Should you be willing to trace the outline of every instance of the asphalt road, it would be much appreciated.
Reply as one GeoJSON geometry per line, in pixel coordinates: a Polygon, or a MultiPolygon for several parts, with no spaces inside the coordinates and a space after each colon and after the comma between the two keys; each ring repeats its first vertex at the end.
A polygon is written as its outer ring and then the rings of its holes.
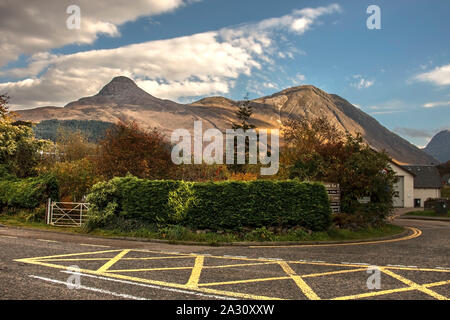
{"type": "Polygon", "coordinates": [[[223,247],[189,246],[93,238],[79,235],[60,234],[34,230],[0,227],[0,299],[159,299],[293,299],[297,300],[308,299],[448,299],[450,295],[450,222],[407,220],[395,220],[396,224],[412,227],[410,235],[404,239],[361,244],[271,247],[223,247]]]}

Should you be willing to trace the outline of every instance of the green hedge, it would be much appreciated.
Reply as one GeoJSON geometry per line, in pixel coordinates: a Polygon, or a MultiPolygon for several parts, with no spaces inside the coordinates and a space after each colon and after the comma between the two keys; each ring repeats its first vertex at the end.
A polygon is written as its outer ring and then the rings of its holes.
{"type": "Polygon", "coordinates": [[[44,175],[37,177],[18,179],[9,175],[0,175],[0,208],[4,207],[8,207],[32,209],[36,208],[40,205],[45,203],[49,197],[54,200],[58,200],[58,185],[56,177],[53,175],[44,175]]]}
{"type": "Polygon", "coordinates": [[[327,193],[323,184],[299,182],[295,180],[285,181],[260,180],[256,181],[232,181],[199,183],[195,182],[142,180],[131,176],[121,178],[115,178],[107,182],[102,182],[95,185],[88,196],[87,200],[91,205],[90,223],[94,226],[99,226],[107,224],[110,218],[119,217],[164,225],[177,224],[191,227],[195,229],[227,230],[238,230],[242,227],[285,226],[301,226],[314,231],[327,229],[330,224],[331,212],[327,193]]]}

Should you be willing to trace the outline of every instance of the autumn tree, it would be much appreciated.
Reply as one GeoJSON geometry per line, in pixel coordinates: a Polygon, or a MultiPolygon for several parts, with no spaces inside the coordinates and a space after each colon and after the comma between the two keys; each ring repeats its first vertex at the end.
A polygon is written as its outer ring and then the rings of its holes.
{"type": "Polygon", "coordinates": [[[304,180],[311,180],[340,183],[341,192],[341,210],[346,213],[361,214],[366,222],[375,223],[382,221],[392,210],[392,201],[394,194],[393,186],[396,181],[395,173],[390,167],[390,157],[384,152],[377,152],[365,143],[360,135],[353,136],[348,133],[344,134],[324,118],[319,118],[308,121],[304,118],[290,121],[284,131],[287,146],[283,152],[282,160],[288,168],[290,178],[298,178],[304,180]],[[370,197],[371,202],[367,204],[360,204],[358,200],[363,197],[370,197]]]}
{"type": "Polygon", "coordinates": [[[36,166],[40,158],[40,152],[46,149],[50,144],[48,141],[35,139],[32,126],[32,123],[23,121],[14,121],[15,114],[9,111],[8,104],[8,97],[5,95],[0,95],[0,164],[5,166],[9,172],[21,178],[31,176],[36,174],[36,166]]]}
{"type": "Polygon", "coordinates": [[[140,178],[157,179],[163,179],[168,177],[170,171],[174,166],[171,160],[171,156],[170,143],[156,129],[150,130],[145,130],[141,128],[134,122],[120,122],[108,130],[104,139],[100,141],[98,149],[97,160],[98,171],[107,179],[117,176],[124,176],[129,173],[140,178]]]}
{"type": "Polygon", "coordinates": [[[303,180],[325,179],[328,174],[330,167],[333,166],[333,159],[342,147],[344,142],[344,134],[333,125],[324,117],[319,117],[309,120],[302,118],[292,119],[287,121],[283,129],[283,134],[286,145],[281,156],[281,161],[284,167],[288,167],[289,175],[290,178],[297,177],[303,180]]]}
{"type": "Polygon", "coordinates": [[[58,135],[56,145],[59,161],[73,161],[80,160],[87,157],[95,154],[96,147],[94,143],[90,143],[83,133],[79,130],[74,130],[64,129],[60,127],[58,130],[58,135]]]}

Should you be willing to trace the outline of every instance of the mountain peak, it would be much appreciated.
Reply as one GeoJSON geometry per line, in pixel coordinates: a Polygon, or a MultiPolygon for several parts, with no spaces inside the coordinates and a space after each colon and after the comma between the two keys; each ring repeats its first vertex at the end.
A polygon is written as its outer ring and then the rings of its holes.
{"type": "Polygon", "coordinates": [[[123,91],[134,90],[139,89],[135,82],[131,79],[127,77],[123,76],[117,76],[112,79],[108,84],[103,87],[97,95],[102,96],[111,96],[123,91]]]}
{"type": "Polygon", "coordinates": [[[424,150],[425,151],[443,163],[450,160],[450,130],[446,129],[441,131],[434,136],[428,144],[424,150]]]}

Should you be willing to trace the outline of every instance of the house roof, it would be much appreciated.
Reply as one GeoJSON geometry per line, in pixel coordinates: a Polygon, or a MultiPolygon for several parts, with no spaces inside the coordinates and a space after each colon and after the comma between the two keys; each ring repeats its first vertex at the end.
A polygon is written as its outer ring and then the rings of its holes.
{"type": "Polygon", "coordinates": [[[428,165],[406,165],[402,167],[410,172],[414,175],[414,188],[442,188],[441,178],[438,170],[436,166],[428,165]]]}
{"type": "Polygon", "coordinates": [[[410,171],[405,168],[404,169],[404,164],[402,164],[398,162],[395,160],[390,160],[391,165],[392,164],[396,167],[400,169],[406,173],[411,174],[409,175],[415,176],[415,174],[414,173],[410,171]]]}

